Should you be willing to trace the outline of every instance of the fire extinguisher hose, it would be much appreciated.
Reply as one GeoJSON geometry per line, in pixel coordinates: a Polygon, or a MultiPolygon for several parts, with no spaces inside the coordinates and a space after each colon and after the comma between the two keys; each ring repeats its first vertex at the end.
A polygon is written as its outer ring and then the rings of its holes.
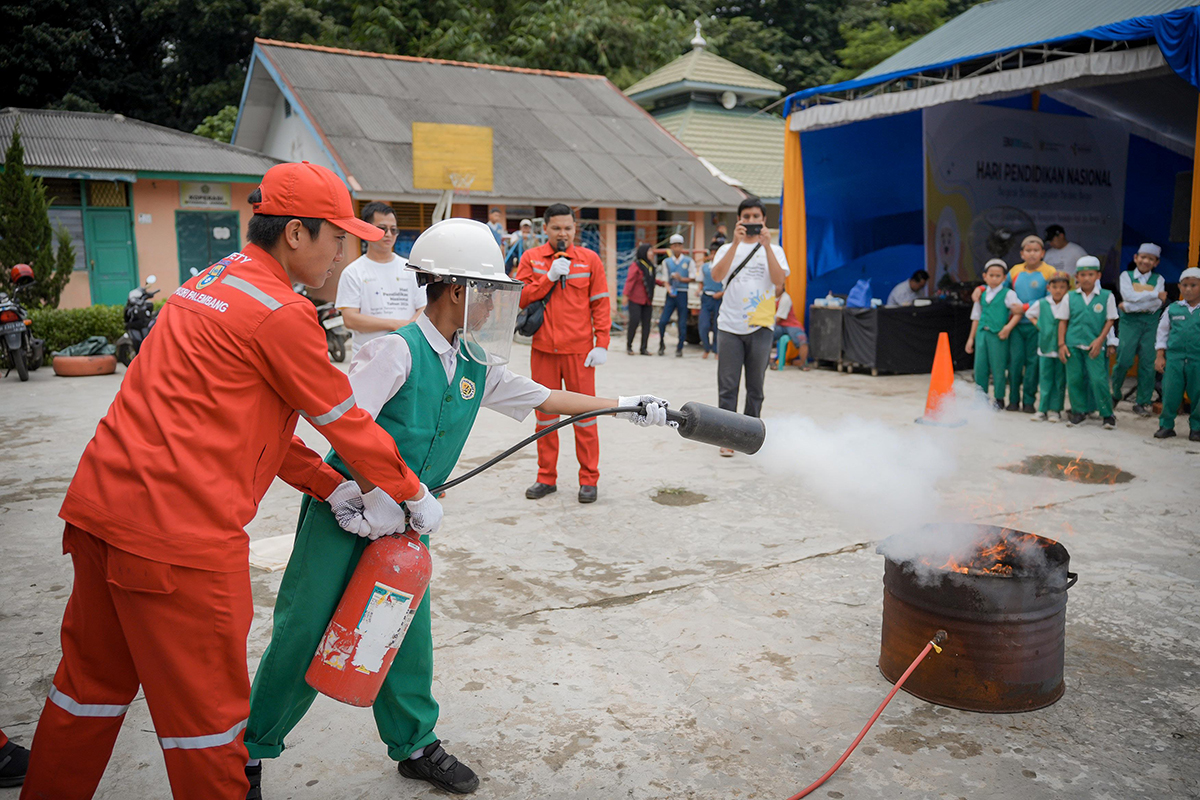
{"type": "Polygon", "coordinates": [[[939,630],[896,682],[892,689],[882,702],[854,740],[834,765],[818,780],[797,794],[792,796],[787,800],[799,800],[807,796],[823,784],[841,767],[865,736],[869,730],[908,678],[932,649],[941,652],[940,644],[946,642],[947,634],[944,630],[939,630]]]}

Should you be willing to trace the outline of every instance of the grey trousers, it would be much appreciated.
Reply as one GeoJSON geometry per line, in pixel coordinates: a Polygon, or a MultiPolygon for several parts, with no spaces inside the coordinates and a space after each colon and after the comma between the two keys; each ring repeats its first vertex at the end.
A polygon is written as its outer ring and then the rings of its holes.
{"type": "Polygon", "coordinates": [[[718,366],[718,392],[720,408],[736,412],[740,383],[744,369],[746,390],[746,397],[743,414],[759,418],[764,397],[763,384],[772,344],[772,329],[763,327],[745,335],[734,334],[723,330],[718,330],[719,357],[718,366]]]}

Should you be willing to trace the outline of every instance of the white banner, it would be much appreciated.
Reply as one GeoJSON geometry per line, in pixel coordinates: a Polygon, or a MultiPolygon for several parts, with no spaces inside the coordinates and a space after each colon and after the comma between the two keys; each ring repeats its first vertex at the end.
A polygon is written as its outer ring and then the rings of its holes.
{"type": "Polygon", "coordinates": [[[1010,265],[1020,262],[1020,243],[1029,233],[1043,236],[1047,225],[1063,225],[1069,239],[1100,259],[1103,267],[1117,269],[1121,244],[1129,131],[1118,122],[959,103],[924,109],[923,114],[926,176],[925,207],[927,268],[936,283],[946,276],[953,281],[977,280],[983,264],[992,257],[1002,258],[1010,265]]]}
{"type": "Polygon", "coordinates": [[[182,208],[230,208],[231,188],[231,183],[180,181],[180,203],[182,208]]]}

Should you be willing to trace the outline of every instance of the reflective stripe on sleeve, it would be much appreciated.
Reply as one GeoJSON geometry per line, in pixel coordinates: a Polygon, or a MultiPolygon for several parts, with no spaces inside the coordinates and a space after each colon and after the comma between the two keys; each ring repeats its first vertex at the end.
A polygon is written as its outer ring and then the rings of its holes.
{"type": "Polygon", "coordinates": [[[536,267],[533,267],[533,272],[537,274],[547,274],[549,270],[545,269],[541,269],[536,267]]]}
{"type": "Polygon", "coordinates": [[[299,413],[315,427],[327,425],[337,420],[349,410],[354,407],[356,402],[353,393],[347,399],[335,406],[328,412],[324,414],[313,416],[301,410],[299,413]]]}
{"type": "Polygon", "coordinates": [[[81,717],[119,717],[125,714],[129,708],[129,704],[81,704],[52,685],[47,698],[53,703],[74,716],[81,717]]]}
{"type": "Polygon", "coordinates": [[[258,301],[273,311],[281,307],[282,303],[249,282],[243,279],[233,275],[227,275],[220,282],[244,293],[258,301]]]}
{"type": "Polygon", "coordinates": [[[221,746],[234,742],[239,734],[246,726],[248,720],[244,719],[225,732],[215,734],[187,737],[158,737],[162,749],[179,749],[190,750],[203,749],[221,746]]]}
{"type": "Polygon", "coordinates": [[[568,279],[583,278],[585,277],[590,278],[592,273],[589,271],[587,272],[583,272],[571,273],[567,276],[568,279]]]}
{"type": "Polygon", "coordinates": [[[605,298],[610,296],[610,293],[606,291],[592,296],[589,298],[589,302],[593,302],[599,299],[605,298]]]}

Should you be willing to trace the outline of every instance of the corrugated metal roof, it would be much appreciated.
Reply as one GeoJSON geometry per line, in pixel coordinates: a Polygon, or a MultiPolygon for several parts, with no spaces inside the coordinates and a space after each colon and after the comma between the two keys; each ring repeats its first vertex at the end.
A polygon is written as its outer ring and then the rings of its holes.
{"type": "Polygon", "coordinates": [[[18,118],[27,166],[56,169],[107,170],[128,172],[151,171],[260,176],[278,161],[262,154],[195,135],[112,114],[6,108],[0,111],[0,140],[6,147],[18,118]]]}
{"type": "Polygon", "coordinates": [[[1176,9],[1200,5],[1200,0],[993,0],[971,8],[861,75],[859,80],[899,72],[915,72],[924,67],[1012,49],[1028,43],[1047,41],[1071,36],[1075,33],[1137,17],[1159,15],[1176,9]]]}
{"type": "Polygon", "coordinates": [[[754,113],[748,110],[728,110],[712,105],[692,102],[685,106],[655,115],[659,123],[699,155],[708,160],[725,174],[742,182],[748,192],[763,198],[777,198],[781,195],[784,155],[785,123],[782,118],[766,113],[754,113]]]}
{"type": "Polygon", "coordinates": [[[686,82],[701,83],[727,87],[731,90],[750,89],[772,94],[780,94],[785,87],[702,48],[695,48],[648,75],[628,88],[624,94],[634,99],[649,91],[675,83],[686,82]]]}
{"type": "MultiPolygon", "coordinates": [[[[272,65],[305,108],[313,123],[361,189],[357,193],[363,197],[435,196],[439,193],[412,187],[411,123],[416,122],[456,123],[492,127],[494,147],[494,190],[470,196],[536,203],[552,198],[574,205],[723,209],[737,205],[742,194],[710,174],[698,158],[667,133],[649,115],[602,77],[416,59],[258,40],[255,51],[272,65]]],[[[261,99],[257,108],[244,107],[242,125],[247,114],[271,114],[261,99]]]]}

